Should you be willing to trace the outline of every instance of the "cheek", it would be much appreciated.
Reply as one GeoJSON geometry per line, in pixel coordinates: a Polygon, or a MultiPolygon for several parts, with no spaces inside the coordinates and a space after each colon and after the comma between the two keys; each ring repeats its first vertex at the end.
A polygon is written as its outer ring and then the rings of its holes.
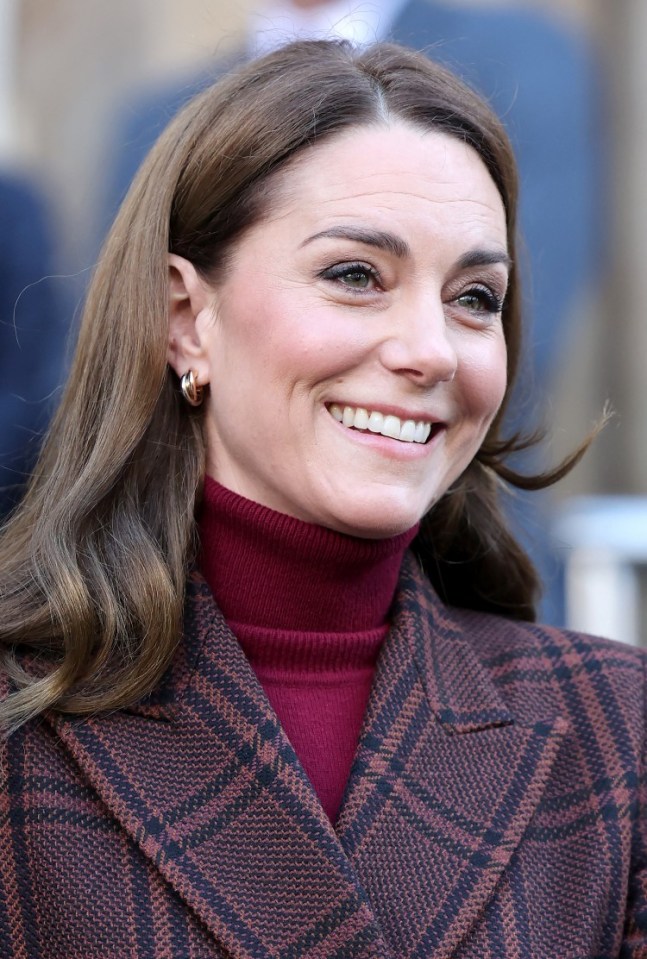
{"type": "Polygon", "coordinates": [[[505,395],[507,383],[507,360],[505,344],[502,337],[488,344],[488,350],[475,350],[465,363],[463,381],[465,385],[465,400],[470,413],[475,419],[490,421],[499,409],[505,395]]]}

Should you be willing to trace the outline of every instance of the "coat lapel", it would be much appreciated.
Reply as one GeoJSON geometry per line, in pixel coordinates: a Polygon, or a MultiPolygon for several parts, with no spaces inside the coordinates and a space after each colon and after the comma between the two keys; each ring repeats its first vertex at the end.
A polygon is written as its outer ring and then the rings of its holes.
{"type": "Polygon", "coordinates": [[[195,576],[189,586],[184,640],[164,683],[155,694],[129,711],[80,722],[54,716],[48,718],[108,808],[159,871],[231,956],[324,959],[335,955],[358,959],[443,959],[452,956],[490,899],[541,798],[565,725],[557,716],[529,726],[515,721],[477,657],[459,616],[443,606],[411,559],[405,564],[391,630],[381,655],[358,749],[336,830],[331,827],[267,699],[202,580],[195,576]]]}
{"type": "Polygon", "coordinates": [[[430,959],[452,956],[488,903],[539,802],[567,724],[557,716],[527,726],[514,721],[462,629],[460,615],[442,606],[411,557],[405,564],[391,632],[381,657],[362,734],[337,827],[341,842],[366,891],[394,955],[430,959]]]}
{"type": "Polygon", "coordinates": [[[202,580],[195,576],[189,586],[184,640],[167,678],[157,693],[131,710],[82,722],[54,716],[49,719],[113,815],[231,956],[323,959],[338,954],[374,959],[391,958],[363,891],[339,841],[249,665],[202,580]]]}

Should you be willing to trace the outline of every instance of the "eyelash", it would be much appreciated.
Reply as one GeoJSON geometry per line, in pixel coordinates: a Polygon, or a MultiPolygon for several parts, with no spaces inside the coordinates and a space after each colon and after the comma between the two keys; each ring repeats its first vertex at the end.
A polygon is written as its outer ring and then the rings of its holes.
{"type": "MultiPolygon", "coordinates": [[[[454,302],[458,303],[463,297],[474,296],[480,300],[483,308],[465,307],[472,312],[496,315],[500,314],[503,308],[503,299],[494,292],[489,286],[481,284],[474,284],[455,298],[454,302]]],[[[345,277],[354,274],[362,274],[372,279],[376,285],[381,286],[379,273],[372,267],[360,261],[336,264],[324,270],[319,274],[322,279],[333,281],[340,281],[345,277]]],[[[352,294],[361,295],[366,292],[370,292],[370,289],[354,288],[346,284],[340,284],[352,294]]]]}
{"type": "Polygon", "coordinates": [[[472,296],[479,298],[482,305],[482,309],[475,309],[472,307],[466,307],[475,313],[484,312],[492,314],[500,314],[503,308],[503,299],[496,294],[490,287],[480,284],[476,284],[461,293],[454,301],[458,303],[463,297],[472,296]]]}
{"type": "MultiPolygon", "coordinates": [[[[380,277],[377,270],[365,263],[359,261],[355,262],[341,263],[332,266],[324,270],[319,274],[322,279],[341,282],[342,278],[354,274],[362,274],[368,277],[378,286],[380,286],[380,277]]],[[[360,294],[371,291],[357,288],[341,283],[349,292],[360,294]]]]}

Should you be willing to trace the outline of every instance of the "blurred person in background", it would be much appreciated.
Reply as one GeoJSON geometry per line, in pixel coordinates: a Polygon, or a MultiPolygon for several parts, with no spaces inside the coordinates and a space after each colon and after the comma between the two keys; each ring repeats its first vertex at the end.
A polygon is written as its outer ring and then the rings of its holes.
{"type": "Polygon", "coordinates": [[[58,389],[62,383],[66,336],[63,324],[61,303],[52,277],[53,239],[49,213],[42,195],[30,180],[22,175],[5,172],[0,174],[0,522],[20,499],[31,469],[37,457],[42,436],[56,403],[58,389]]]}
{"type": "Polygon", "coordinates": [[[227,76],[184,109],[149,154],[110,232],[89,291],[71,376],[26,497],[0,538],[0,719],[9,735],[0,740],[0,959],[68,959],[72,957],[354,959],[642,959],[647,953],[647,842],[644,650],[534,623],[537,575],[500,511],[505,488],[543,489],[567,473],[587,444],[551,471],[520,476],[508,459],[519,443],[503,425],[518,369],[522,308],[516,238],[517,174],[511,146],[497,117],[471,89],[423,55],[388,44],[364,49],[322,42],[294,44],[227,76]]]}
{"type": "MultiPolygon", "coordinates": [[[[251,10],[245,46],[235,54],[209,63],[202,72],[132,100],[117,123],[116,150],[104,223],[111,220],[145,154],[168,121],[189,98],[246,57],[271,50],[290,39],[335,36],[360,45],[386,38],[430,53],[438,62],[443,62],[484,95],[503,120],[516,152],[521,180],[520,222],[527,316],[524,373],[518,386],[512,429],[532,419],[540,426],[546,417],[543,400],[571,349],[579,308],[596,277],[604,202],[602,159],[598,122],[600,107],[597,79],[588,38],[534,8],[449,6],[427,0],[277,0],[251,10]]],[[[545,584],[541,618],[552,623],[563,623],[564,611],[561,564],[551,545],[547,515],[550,503],[529,498],[521,491],[509,508],[518,532],[540,570],[545,584]]],[[[535,455],[520,455],[519,462],[533,468],[541,466],[535,455]]]]}

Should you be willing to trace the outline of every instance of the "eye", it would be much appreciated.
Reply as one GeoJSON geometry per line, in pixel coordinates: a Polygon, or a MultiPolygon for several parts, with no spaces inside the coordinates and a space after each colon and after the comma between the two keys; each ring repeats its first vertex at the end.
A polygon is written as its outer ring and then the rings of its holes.
{"type": "Polygon", "coordinates": [[[455,302],[462,307],[474,313],[478,313],[497,314],[501,312],[503,307],[503,299],[494,292],[490,287],[478,284],[465,291],[456,298],[455,302]]]}
{"type": "Polygon", "coordinates": [[[374,268],[362,263],[343,263],[337,264],[323,271],[320,275],[323,279],[334,281],[350,290],[358,292],[375,289],[379,284],[379,277],[374,268]]]}

